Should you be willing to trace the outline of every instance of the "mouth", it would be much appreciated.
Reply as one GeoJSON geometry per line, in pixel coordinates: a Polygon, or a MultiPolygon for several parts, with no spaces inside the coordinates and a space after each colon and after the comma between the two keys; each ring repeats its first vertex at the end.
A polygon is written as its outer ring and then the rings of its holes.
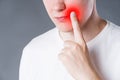
{"type": "Polygon", "coordinates": [[[59,22],[65,22],[67,20],[67,16],[63,16],[59,17],[55,17],[55,21],[56,20],[59,22]]]}

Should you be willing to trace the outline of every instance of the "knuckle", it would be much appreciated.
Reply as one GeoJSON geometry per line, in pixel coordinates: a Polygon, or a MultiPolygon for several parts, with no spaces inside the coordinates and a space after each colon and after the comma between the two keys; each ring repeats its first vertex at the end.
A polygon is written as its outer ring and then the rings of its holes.
{"type": "Polygon", "coordinates": [[[72,52],[71,49],[67,48],[63,48],[65,49],[62,49],[60,54],[58,55],[59,59],[65,59],[70,56],[71,56],[72,52]]]}
{"type": "Polygon", "coordinates": [[[65,52],[65,55],[68,56],[72,54],[71,48],[67,48],[65,52]]]}
{"type": "Polygon", "coordinates": [[[76,50],[80,48],[79,44],[75,44],[73,47],[73,50],[76,50]]]}

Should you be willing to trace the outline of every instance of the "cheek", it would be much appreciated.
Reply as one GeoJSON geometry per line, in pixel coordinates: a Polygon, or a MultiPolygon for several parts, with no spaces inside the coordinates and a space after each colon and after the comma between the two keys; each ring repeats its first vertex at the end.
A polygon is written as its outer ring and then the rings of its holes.
{"type": "Polygon", "coordinates": [[[67,16],[66,20],[66,24],[69,25],[65,28],[70,29],[72,29],[72,26],[70,16],[70,14],[73,10],[76,14],[77,18],[80,23],[81,23],[84,17],[83,16],[84,10],[83,12],[83,7],[78,6],[74,5],[76,6],[72,5],[69,5],[71,6],[69,8],[68,6],[65,12],[66,17],[67,16]]]}
{"type": "Polygon", "coordinates": [[[83,11],[82,7],[70,5],[72,6],[68,7],[65,13],[66,16],[67,14],[67,19],[70,23],[71,22],[70,17],[70,13],[73,11],[76,13],[77,17],[78,20],[81,21],[83,17],[83,11]]]}

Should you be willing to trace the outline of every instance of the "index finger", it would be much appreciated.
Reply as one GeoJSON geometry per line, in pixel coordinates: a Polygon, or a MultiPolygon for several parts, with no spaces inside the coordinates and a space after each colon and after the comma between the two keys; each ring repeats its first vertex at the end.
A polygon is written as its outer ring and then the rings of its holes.
{"type": "Polygon", "coordinates": [[[75,12],[71,12],[70,16],[73,29],[75,41],[80,44],[82,45],[84,43],[84,39],[82,33],[80,29],[79,23],[76,15],[75,12]]]}

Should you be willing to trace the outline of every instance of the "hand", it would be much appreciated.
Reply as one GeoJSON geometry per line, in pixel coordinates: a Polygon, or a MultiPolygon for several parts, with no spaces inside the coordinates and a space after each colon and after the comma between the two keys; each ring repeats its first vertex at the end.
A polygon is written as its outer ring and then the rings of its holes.
{"type": "Polygon", "coordinates": [[[74,41],[72,41],[68,40],[64,42],[64,48],[62,49],[60,55],[59,53],[59,57],[62,62],[68,71],[75,80],[101,80],[99,75],[97,73],[95,69],[94,69],[89,57],[89,54],[87,46],[82,34],[81,30],[80,29],[79,23],[74,12],[72,12],[71,15],[71,21],[73,28],[74,37],[74,41]]]}

